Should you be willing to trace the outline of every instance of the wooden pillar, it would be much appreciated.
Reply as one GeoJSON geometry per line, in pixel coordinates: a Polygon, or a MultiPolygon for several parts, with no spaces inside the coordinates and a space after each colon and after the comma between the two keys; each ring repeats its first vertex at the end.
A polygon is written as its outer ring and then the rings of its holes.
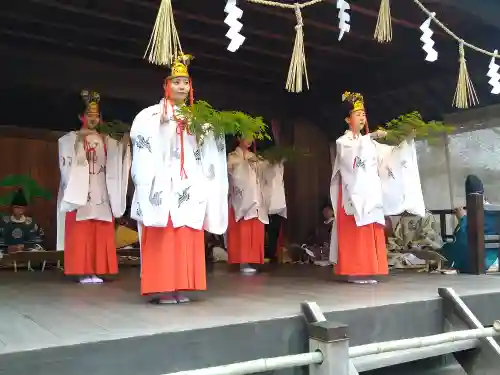
{"type": "Polygon", "coordinates": [[[439,216],[440,222],[440,226],[441,236],[442,240],[446,242],[447,236],[447,226],[446,217],[446,213],[440,213],[439,216]]]}
{"type": "Polygon", "coordinates": [[[468,227],[468,237],[469,259],[470,263],[469,272],[477,275],[485,273],[485,260],[484,256],[485,252],[484,229],[484,216],[483,195],[475,193],[473,194],[468,194],[466,198],[467,217],[468,227]]]}

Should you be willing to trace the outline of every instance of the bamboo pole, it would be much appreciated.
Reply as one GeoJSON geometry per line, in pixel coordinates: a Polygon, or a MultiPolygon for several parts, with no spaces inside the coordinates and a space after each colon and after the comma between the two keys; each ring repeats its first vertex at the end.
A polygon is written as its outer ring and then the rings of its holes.
{"type": "Polygon", "coordinates": [[[500,336],[500,321],[495,321],[492,328],[483,328],[450,332],[430,336],[407,339],[390,341],[379,343],[370,344],[353,347],[349,349],[350,358],[355,358],[363,356],[372,355],[388,352],[419,348],[465,340],[483,338],[487,337],[500,336]]]}
{"type": "Polygon", "coordinates": [[[249,361],[238,363],[195,370],[178,372],[166,375],[241,375],[267,372],[277,370],[296,367],[307,366],[313,364],[320,364],[323,360],[323,354],[320,352],[312,352],[293,355],[285,356],[249,361]]]}

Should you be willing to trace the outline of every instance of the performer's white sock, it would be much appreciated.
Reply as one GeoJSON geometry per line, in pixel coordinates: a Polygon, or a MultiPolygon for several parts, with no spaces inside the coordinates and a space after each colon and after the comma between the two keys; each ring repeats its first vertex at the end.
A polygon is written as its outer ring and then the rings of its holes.
{"type": "Polygon", "coordinates": [[[377,280],[369,279],[365,280],[348,280],[348,282],[356,284],[377,284],[378,282],[377,280]]]}
{"type": "Polygon", "coordinates": [[[86,276],[82,277],[80,277],[79,283],[82,284],[92,284],[93,282],[93,281],[92,277],[86,276]]]}
{"type": "Polygon", "coordinates": [[[178,302],[179,303],[185,303],[190,302],[190,299],[183,295],[178,293],[175,293],[175,298],[178,302]]]}
{"type": "Polygon", "coordinates": [[[254,274],[258,271],[256,269],[252,267],[248,264],[241,264],[240,266],[240,270],[243,274],[247,275],[254,274]]]}
{"type": "Polygon", "coordinates": [[[91,276],[91,278],[93,283],[97,283],[97,284],[105,282],[103,281],[104,280],[100,278],[95,275],[91,276]]]}
{"type": "MultiPolygon", "coordinates": [[[[174,294],[165,294],[158,298],[157,301],[158,304],[177,304],[178,302],[179,301],[175,298],[174,294]]],[[[154,302],[154,299],[153,300],[154,302]]]]}

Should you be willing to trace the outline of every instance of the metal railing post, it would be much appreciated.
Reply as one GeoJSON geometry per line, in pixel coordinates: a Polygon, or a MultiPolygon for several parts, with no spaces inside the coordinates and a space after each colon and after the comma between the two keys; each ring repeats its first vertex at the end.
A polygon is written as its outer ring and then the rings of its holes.
{"type": "Polygon", "coordinates": [[[310,352],[319,351],[323,354],[323,363],[310,365],[309,370],[309,375],[352,375],[349,353],[349,340],[347,332],[347,326],[342,324],[326,321],[309,324],[309,348],[310,352]]]}
{"type": "Polygon", "coordinates": [[[358,374],[351,362],[349,356],[349,339],[346,325],[339,323],[327,321],[318,305],[315,303],[306,302],[301,305],[302,312],[308,324],[309,338],[309,348],[310,352],[321,352],[323,356],[323,361],[318,364],[313,364],[309,366],[309,375],[356,375],[358,374]]]}
{"type": "MultiPolygon", "coordinates": [[[[469,351],[453,353],[455,358],[469,375],[498,375],[500,366],[500,346],[494,337],[487,337],[479,340],[479,348],[469,351]]],[[[443,308],[445,316],[446,330],[480,329],[485,328],[480,321],[453,288],[439,288],[438,292],[443,301],[443,308]]]]}

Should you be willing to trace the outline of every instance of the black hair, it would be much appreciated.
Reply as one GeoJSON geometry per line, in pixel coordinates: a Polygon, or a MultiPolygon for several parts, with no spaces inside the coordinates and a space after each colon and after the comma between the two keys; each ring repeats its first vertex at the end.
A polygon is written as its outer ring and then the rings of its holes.
{"type": "Polygon", "coordinates": [[[332,206],[331,199],[329,198],[327,198],[322,205],[321,208],[323,211],[326,208],[333,209],[333,204],[332,206]]]}
{"type": "Polygon", "coordinates": [[[465,185],[465,189],[466,195],[469,194],[484,194],[484,187],[482,182],[477,176],[473,175],[468,175],[466,178],[465,185]]]}
{"type": "Polygon", "coordinates": [[[352,102],[348,100],[346,100],[342,102],[342,107],[341,105],[342,111],[342,115],[343,113],[344,118],[346,118],[350,117],[354,107],[352,102]]]}

